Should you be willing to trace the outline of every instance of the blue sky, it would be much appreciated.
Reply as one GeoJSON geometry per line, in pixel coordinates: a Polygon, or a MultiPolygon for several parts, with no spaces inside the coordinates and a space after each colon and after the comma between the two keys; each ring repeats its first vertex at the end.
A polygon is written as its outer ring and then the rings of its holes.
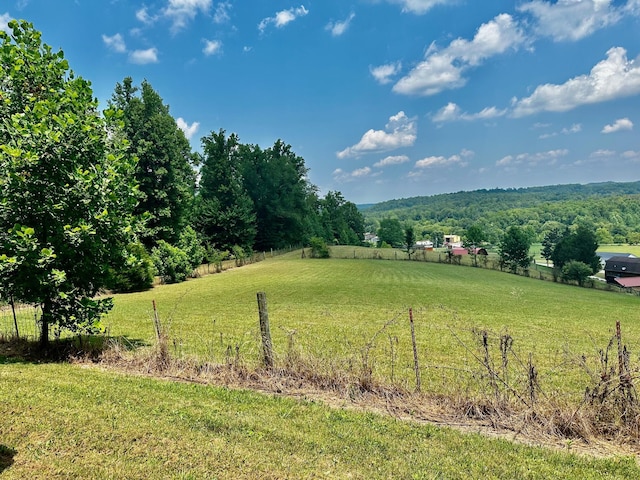
{"type": "Polygon", "coordinates": [[[63,50],[74,71],[92,82],[95,95],[105,107],[117,82],[130,75],[137,85],[146,78],[159,93],[197,150],[202,136],[221,128],[238,134],[242,142],[269,146],[280,137],[305,159],[310,179],[323,193],[336,189],[354,203],[371,203],[396,198],[487,188],[503,188],[570,183],[640,180],[640,0],[310,0],[306,1],[256,0],[1,0],[0,29],[12,18],[23,18],[33,23],[50,46],[63,50]]]}

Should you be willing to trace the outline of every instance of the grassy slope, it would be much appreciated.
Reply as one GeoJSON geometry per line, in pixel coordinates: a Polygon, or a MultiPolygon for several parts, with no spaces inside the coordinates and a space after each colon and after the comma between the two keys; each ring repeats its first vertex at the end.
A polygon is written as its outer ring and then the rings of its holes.
{"type": "MultiPolygon", "coordinates": [[[[222,362],[227,346],[238,347],[247,361],[256,360],[259,352],[256,292],[266,290],[276,352],[284,356],[288,333],[295,331],[294,340],[302,350],[327,359],[348,359],[347,364],[360,357],[363,347],[388,320],[397,318],[397,322],[376,338],[374,353],[378,354],[377,374],[389,378],[388,335],[398,337],[400,377],[411,378],[411,350],[407,316],[408,307],[414,307],[420,355],[429,364],[468,368],[472,357],[452,335],[450,328],[471,347],[478,343],[471,332],[472,326],[493,332],[492,343],[497,349],[498,335],[507,331],[514,339],[514,348],[523,358],[531,351],[539,368],[543,385],[574,386],[576,395],[582,395],[586,375],[574,365],[581,354],[591,355],[605,347],[617,320],[622,320],[624,338],[633,353],[638,351],[640,336],[638,297],[580,288],[480,269],[429,263],[382,261],[301,259],[297,253],[173,286],[160,286],[149,292],[116,296],[115,309],[106,321],[112,334],[152,342],[151,301],[157,299],[161,319],[170,326],[170,335],[178,352],[222,362]]],[[[435,372],[433,381],[441,378],[441,372],[435,372]]],[[[434,372],[426,368],[425,377],[434,372]]]]}
{"type": "Polygon", "coordinates": [[[448,429],[417,425],[371,414],[331,409],[316,403],[277,398],[247,392],[119,375],[69,365],[8,363],[0,357],[0,477],[4,479],[107,478],[145,479],[150,478],[208,478],[231,479],[254,478],[518,478],[639,478],[640,471],[633,458],[592,459],[489,439],[473,434],[464,435],[448,429]]]}

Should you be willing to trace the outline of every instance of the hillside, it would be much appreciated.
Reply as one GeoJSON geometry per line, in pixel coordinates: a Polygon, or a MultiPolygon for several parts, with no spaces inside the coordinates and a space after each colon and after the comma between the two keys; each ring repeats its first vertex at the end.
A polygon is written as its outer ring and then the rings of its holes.
{"type": "Polygon", "coordinates": [[[611,235],[611,241],[624,242],[634,240],[628,237],[639,231],[640,219],[640,182],[619,183],[607,182],[582,185],[578,184],[512,189],[494,189],[416,197],[386,201],[363,210],[369,228],[374,228],[380,219],[388,217],[398,218],[401,222],[414,222],[418,224],[418,232],[426,236],[436,231],[448,233],[461,233],[472,224],[481,223],[492,238],[511,225],[528,225],[540,236],[552,228],[579,223],[590,223],[596,228],[603,228],[611,235]]]}

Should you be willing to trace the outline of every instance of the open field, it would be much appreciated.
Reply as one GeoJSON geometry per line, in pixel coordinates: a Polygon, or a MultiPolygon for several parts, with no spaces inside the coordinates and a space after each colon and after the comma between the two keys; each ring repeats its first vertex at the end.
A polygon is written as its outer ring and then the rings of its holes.
{"type": "Polygon", "coordinates": [[[4,479],[111,478],[143,479],[156,478],[196,479],[315,478],[339,479],[400,478],[499,478],[503,479],[570,478],[639,478],[640,470],[632,457],[597,459],[522,445],[472,434],[463,434],[450,429],[401,421],[388,416],[331,408],[312,401],[288,399],[215,387],[121,375],[75,365],[39,364],[10,362],[0,356],[0,477],[4,479]]]}
{"type": "Polygon", "coordinates": [[[282,359],[292,352],[323,360],[322,365],[329,370],[343,369],[357,373],[365,353],[376,378],[389,382],[391,376],[411,389],[413,384],[413,364],[407,309],[414,308],[418,349],[422,364],[423,383],[436,391],[448,387],[450,379],[477,370],[473,351],[478,351],[478,331],[488,330],[491,349],[497,354],[500,335],[509,334],[513,339],[513,349],[523,359],[530,353],[540,373],[540,385],[550,390],[560,388],[569,395],[581,396],[589,377],[579,364],[582,354],[595,361],[598,350],[606,347],[618,319],[622,322],[623,340],[633,353],[640,351],[640,314],[639,297],[541,281],[489,270],[432,263],[331,259],[325,260],[303,259],[296,252],[245,267],[175,285],[157,287],[147,292],[115,296],[115,309],[104,321],[111,335],[127,337],[133,343],[153,344],[152,299],[156,300],[161,321],[169,328],[172,352],[179,356],[196,355],[204,361],[224,362],[229,352],[239,352],[244,362],[258,363],[260,352],[256,291],[267,292],[272,335],[277,358],[282,359]]]}

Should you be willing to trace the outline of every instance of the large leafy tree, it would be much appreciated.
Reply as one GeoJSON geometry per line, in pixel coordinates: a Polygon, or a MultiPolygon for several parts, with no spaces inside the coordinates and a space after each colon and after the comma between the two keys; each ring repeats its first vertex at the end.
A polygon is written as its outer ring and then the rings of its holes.
{"type": "Polygon", "coordinates": [[[327,241],[344,245],[360,245],[364,237],[364,220],[362,215],[358,210],[355,204],[345,200],[340,192],[334,192],[330,191],[319,202],[321,222],[325,232],[324,236],[327,241]]]}
{"type": "Polygon", "coordinates": [[[9,25],[11,33],[0,32],[0,293],[3,297],[42,306],[41,344],[46,347],[49,337],[49,327],[54,324],[74,330],[91,331],[111,305],[110,299],[94,300],[94,296],[107,281],[111,270],[125,260],[127,246],[131,241],[131,216],[136,200],[133,172],[136,164],[124,151],[125,145],[118,131],[117,113],[109,109],[100,117],[89,83],[71,72],[62,52],[55,52],[41,41],[41,35],[30,23],[13,21],[9,25]]]}
{"type": "Polygon", "coordinates": [[[507,267],[514,273],[520,268],[528,270],[531,260],[529,253],[532,241],[530,236],[523,228],[516,226],[512,226],[508,228],[499,245],[499,253],[501,264],[507,267]]]}
{"type": "Polygon", "coordinates": [[[304,243],[308,234],[306,216],[316,214],[310,208],[309,197],[316,190],[307,180],[307,170],[303,158],[295,154],[290,146],[278,139],[271,148],[264,150],[255,145],[243,145],[239,148],[242,159],[242,176],[245,188],[255,206],[257,231],[255,243],[255,249],[266,250],[270,248],[283,248],[304,243]]]}
{"type": "Polygon", "coordinates": [[[581,225],[573,232],[567,231],[556,245],[550,257],[554,264],[555,268],[561,269],[572,260],[586,264],[591,268],[592,273],[596,273],[600,268],[600,258],[596,253],[598,246],[595,234],[591,228],[581,225]]]}
{"type": "Polygon", "coordinates": [[[240,167],[239,144],[238,138],[234,133],[227,137],[224,130],[202,137],[203,157],[204,157],[197,201],[197,224],[200,232],[210,246],[220,250],[231,249],[236,245],[246,249],[252,249],[256,235],[256,218],[253,201],[246,192],[240,167]]]}
{"type": "Polygon", "coordinates": [[[385,218],[380,221],[380,225],[377,232],[379,240],[379,246],[385,243],[394,247],[402,245],[405,239],[405,235],[401,224],[399,220],[395,218],[385,218]]]}
{"type": "Polygon", "coordinates": [[[110,101],[110,106],[124,111],[124,131],[131,145],[131,150],[139,159],[135,173],[135,177],[139,185],[140,200],[136,210],[137,215],[146,217],[146,228],[142,238],[147,247],[154,246],[160,239],[175,244],[183,229],[190,223],[195,192],[196,175],[194,167],[197,162],[197,156],[191,152],[191,147],[183,132],[178,127],[161,97],[146,80],[142,82],[141,87],[134,86],[131,78],[127,77],[117,85],[110,101]]]}

